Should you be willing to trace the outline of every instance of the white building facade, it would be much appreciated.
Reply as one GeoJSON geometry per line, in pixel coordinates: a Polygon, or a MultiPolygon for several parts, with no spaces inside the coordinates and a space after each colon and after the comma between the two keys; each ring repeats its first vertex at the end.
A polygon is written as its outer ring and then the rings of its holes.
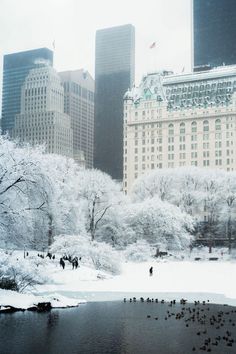
{"type": "Polygon", "coordinates": [[[24,83],[21,90],[21,113],[17,115],[16,114],[13,132],[13,136],[21,142],[28,142],[33,146],[41,144],[45,144],[47,153],[54,153],[70,157],[73,157],[73,133],[71,127],[71,120],[70,116],[64,113],[64,90],[59,76],[55,70],[50,66],[46,66],[31,70],[24,83]]]}
{"type": "Polygon", "coordinates": [[[139,87],[127,92],[124,98],[124,156],[123,160],[124,172],[124,192],[129,193],[136,178],[150,170],[158,168],[171,168],[185,166],[195,166],[207,168],[221,168],[229,171],[236,170],[236,66],[225,66],[216,69],[195,73],[174,75],[170,72],[165,71],[144,76],[139,87]]]}

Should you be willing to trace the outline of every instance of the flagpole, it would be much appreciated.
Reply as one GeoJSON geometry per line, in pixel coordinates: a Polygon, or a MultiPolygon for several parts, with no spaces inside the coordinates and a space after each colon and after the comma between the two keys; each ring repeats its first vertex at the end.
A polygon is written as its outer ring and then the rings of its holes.
{"type": "Polygon", "coordinates": [[[152,72],[156,72],[157,70],[157,49],[156,42],[154,42],[149,46],[150,54],[150,71],[152,72]]]}

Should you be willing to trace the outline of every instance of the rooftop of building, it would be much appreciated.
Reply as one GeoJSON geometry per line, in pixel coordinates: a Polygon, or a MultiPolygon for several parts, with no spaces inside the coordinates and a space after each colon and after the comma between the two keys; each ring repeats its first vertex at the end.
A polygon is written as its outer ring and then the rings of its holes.
{"type": "Polygon", "coordinates": [[[177,110],[196,107],[197,108],[212,106],[228,105],[231,103],[233,94],[236,90],[236,65],[232,65],[228,66],[224,66],[202,71],[176,74],[170,71],[164,70],[156,72],[152,72],[144,75],[139,86],[127,91],[124,97],[127,100],[132,100],[137,107],[141,101],[154,100],[162,102],[166,102],[168,110],[177,110]]]}
{"type": "Polygon", "coordinates": [[[23,67],[35,64],[38,64],[34,62],[37,60],[44,60],[45,65],[46,64],[46,60],[49,65],[53,65],[53,51],[45,47],[41,47],[43,48],[40,48],[24,51],[7,54],[4,55],[4,70],[6,69],[10,69],[19,67],[23,67]]]}
{"type": "Polygon", "coordinates": [[[62,81],[63,82],[67,81],[71,81],[76,83],[92,91],[94,91],[94,80],[90,73],[86,70],[82,68],[81,69],[64,71],[63,72],[59,72],[59,75],[62,81]]]}

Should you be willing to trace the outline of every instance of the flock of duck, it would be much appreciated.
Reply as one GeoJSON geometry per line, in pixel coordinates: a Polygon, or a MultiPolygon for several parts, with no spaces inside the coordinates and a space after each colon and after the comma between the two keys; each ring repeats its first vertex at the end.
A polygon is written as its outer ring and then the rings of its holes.
{"type": "MultiPolygon", "coordinates": [[[[178,311],[173,311],[178,301],[174,299],[169,302],[155,298],[149,298],[144,299],[142,296],[138,301],[135,297],[128,299],[124,297],[124,302],[134,302],[164,304],[168,305],[165,315],[164,320],[173,319],[178,321],[183,320],[185,324],[185,327],[189,327],[194,323],[204,327],[203,330],[199,330],[195,333],[203,340],[199,347],[193,346],[191,351],[195,352],[199,351],[213,352],[216,347],[220,345],[224,345],[232,352],[230,349],[236,344],[236,339],[234,339],[232,333],[236,335],[236,309],[225,305],[221,306],[220,310],[214,311],[213,315],[211,309],[209,302],[209,300],[200,302],[201,301],[195,301],[189,305],[186,299],[180,299],[180,309],[178,306],[178,311]],[[212,330],[214,331],[214,335],[212,335],[212,330]],[[225,308],[225,311],[221,310],[225,308]]],[[[148,314],[147,319],[152,319],[158,321],[159,317],[148,314]]],[[[225,352],[228,354],[228,351],[225,352]]]]}

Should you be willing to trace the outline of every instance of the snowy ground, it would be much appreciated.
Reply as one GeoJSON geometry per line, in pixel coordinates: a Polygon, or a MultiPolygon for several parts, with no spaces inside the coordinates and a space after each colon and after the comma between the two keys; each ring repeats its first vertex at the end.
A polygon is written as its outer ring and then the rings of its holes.
{"type": "MultiPolygon", "coordinates": [[[[223,256],[220,250],[210,255],[205,249],[200,253],[194,250],[192,254],[175,256],[165,259],[156,259],[152,258],[149,262],[144,262],[140,263],[128,262],[122,264],[122,271],[120,275],[116,276],[81,265],[78,269],[73,270],[68,261],[64,270],[59,266],[58,257],[54,261],[44,260],[45,264],[45,273],[50,280],[47,284],[39,285],[33,290],[34,295],[37,295],[37,300],[31,295],[17,295],[22,308],[29,307],[28,304],[43,301],[51,301],[56,298],[60,301],[52,304],[53,306],[63,307],[67,305],[72,306],[82,300],[95,301],[117,300],[125,297],[138,296],[146,296],[162,298],[168,300],[186,298],[190,301],[197,300],[209,300],[215,303],[236,305],[236,287],[235,283],[236,273],[236,262],[235,257],[229,257],[225,249],[223,256]],[[149,269],[152,265],[154,269],[153,276],[149,277],[149,269]],[[209,261],[209,257],[213,257],[218,256],[219,261],[209,261]],[[61,295],[65,295],[71,299],[60,298],[61,295]],[[45,300],[40,300],[39,296],[46,296],[45,300]],[[193,260],[198,256],[202,259],[198,261],[193,260]]],[[[0,305],[10,305],[14,306],[14,299],[13,294],[9,295],[11,293],[0,289],[0,305]]],[[[21,255],[16,253],[17,258],[21,255]]]]}
{"type": "Polygon", "coordinates": [[[120,298],[127,293],[135,295],[145,293],[153,293],[160,294],[164,298],[168,297],[173,298],[174,293],[178,298],[186,297],[190,300],[198,299],[207,297],[211,302],[232,304],[236,305],[236,287],[235,283],[236,271],[236,262],[232,261],[220,261],[216,262],[212,261],[156,261],[140,263],[123,263],[121,275],[113,277],[85,267],[81,267],[76,270],[67,269],[63,270],[58,268],[51,271],[50,277],[52,278],[54,283],[37,287],[38,292],[59,292],[75,293],[83,293],[88,300],[104,300],[120,298]],[[155,270],[151,278],[148,271],[151,265],[155,270]],[[115,293],[120,295],[114,297],[115,293]],[[113,296],[108,296],[111,292],[113,296]],[[89,293],[93,295],[89,297],[89,293]]]}

